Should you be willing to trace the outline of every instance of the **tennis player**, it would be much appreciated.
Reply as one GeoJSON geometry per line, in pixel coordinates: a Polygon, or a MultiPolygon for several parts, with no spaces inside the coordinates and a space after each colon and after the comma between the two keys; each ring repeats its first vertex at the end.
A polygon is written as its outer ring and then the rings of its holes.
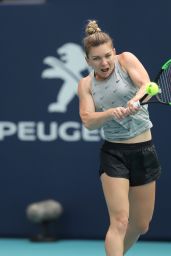
{"type": "Polygon", "coordinates": [[[85,127],[91,130],[102,128],[104,133],[104,141],[100,151],[100,167],[99,171],[105,198],[110,218],[110,223],[105,240],[106,256],[123,256],[127,251],[138,239],[140,235],[147,232],[154,210],[156,180],[160,177],[161,169],[153,142],[151,133],[152,123],[149,117],[147,105],[137,108],[134,103],[140,99],[145,93],[145,87],[150,80],[147,72],[139,60],[131,52],[124,52],[120,54],[116,54],[111,37],[100,29],[96,21],[89,20],[85,29],[85,36],[83,40],[87,63],[92,69],[89,75],[81,79],[78,86],[78,91],[80,107],[80,116],[85,127]]]}

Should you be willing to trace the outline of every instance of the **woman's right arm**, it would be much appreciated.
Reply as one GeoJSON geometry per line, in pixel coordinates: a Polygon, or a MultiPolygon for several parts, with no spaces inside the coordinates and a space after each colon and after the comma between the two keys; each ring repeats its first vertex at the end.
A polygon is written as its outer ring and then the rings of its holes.
{"type": "Polygon", "coordinates": [[[126,113],[125,108],[121,107],[115,108],[111,108],[105,111],[101,112],[95,112],[95,108],[93,99],[91,93],[90,88],[91,84],[91,80],[90,76],[88,76],[80,80],[78,87],[79,105],[79,111],[81,119],[84,125],[87,129],[92,130],[100,128],[105,122],[114,118],[116,118],[120,119],[124,117],[125,117],[126,113]]]}

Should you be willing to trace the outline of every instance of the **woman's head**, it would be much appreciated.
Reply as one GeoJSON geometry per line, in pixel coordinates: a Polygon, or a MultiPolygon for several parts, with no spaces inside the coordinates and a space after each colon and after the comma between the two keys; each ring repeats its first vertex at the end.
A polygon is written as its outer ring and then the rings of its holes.
{"type": "Polygon", "coordinates": [[[115,48],[114,50],[113,45],[111,37],[106,33],[101,31],[101,30],[98,26],[96,21],[92,21],[90,20],[87,25],[86,28],[85,33],[86,31],[86,36],[83,41],[85,51],[86,55],[86,59],[89,66],[90,66],[94,69],[96,76],[96,78],[100,79],[104,79],[106,78],[113,72],[114,68],[115,48]]]}
{"type": "Polygon", "coordinates": [[[102,31],[95,20],[89,20],[86,26],[85,31],[85,36],[83,40],[83,44],[87,59],[89,57],[89,53],[91,48],[94,47],[100,46],[100,45],[108,43],[112,46],[110,47],[113,48],[113,43],[111,37],[106,33],[102,31]]]}

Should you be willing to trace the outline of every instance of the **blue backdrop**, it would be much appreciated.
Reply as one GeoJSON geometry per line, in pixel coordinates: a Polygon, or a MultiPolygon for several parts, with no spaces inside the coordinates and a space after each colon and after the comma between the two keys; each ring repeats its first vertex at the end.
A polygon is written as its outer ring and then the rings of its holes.
{"type": "MultiPolygon", "coordinates": [[[[23,237],[37,233],[37,227],[30,223],[26,216],[26,208],[30,203],[52,198],[59,201],[63,205],[64,213],[56,224],[54,232],[62,238],[103,238],[108,225],[108,217],[105,203],[98,174],[98,153],[99,147],[102,142],[100,132],[96,131],[90,132],[83,128],[79,118],[78,107],[77,86],[78,80],[88,72],[81,44],[87,19],[97,19],[101,27],[113,37],[117,52],[131,51],[140,59],[153,79],[162,63],[171,57],[170,16],[171,4],[170,0],[158,1],[127,1],[107,0],[104,4],[98,1],[52,0],[43,5],[15,6],[0,6],[0,65],[1,69],[0,82],[0,176],[0,200],[1,204],[0,219],[0,236],[23,237]]],[[[153,135],[163,170],[163,174],[158,182],[156,206],[150,231],[142,238],[147,239],[171,239],[171,234],[171,204],[169,198],[171,191],[170,181],[171,177],[170,167],[171,163],[169,147],[171,137],[170,133],[171,113],[169,107],[150,106],[150,114],[154,125],[153,130],[153,135]]]]}

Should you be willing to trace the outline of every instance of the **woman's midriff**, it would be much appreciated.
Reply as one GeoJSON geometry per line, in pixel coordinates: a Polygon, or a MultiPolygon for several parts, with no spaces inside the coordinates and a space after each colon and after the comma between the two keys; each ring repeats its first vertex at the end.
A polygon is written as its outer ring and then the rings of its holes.
{"type": "Polygon", "coordinates": [[[118,143],[128,143],[126,144],[133,143],[138,143],[148,141],[152,139],[151,130],[148,130],[143,133],[132,138],[126,140],[118,141],[111,141],[109,142],[118,143]]]}

